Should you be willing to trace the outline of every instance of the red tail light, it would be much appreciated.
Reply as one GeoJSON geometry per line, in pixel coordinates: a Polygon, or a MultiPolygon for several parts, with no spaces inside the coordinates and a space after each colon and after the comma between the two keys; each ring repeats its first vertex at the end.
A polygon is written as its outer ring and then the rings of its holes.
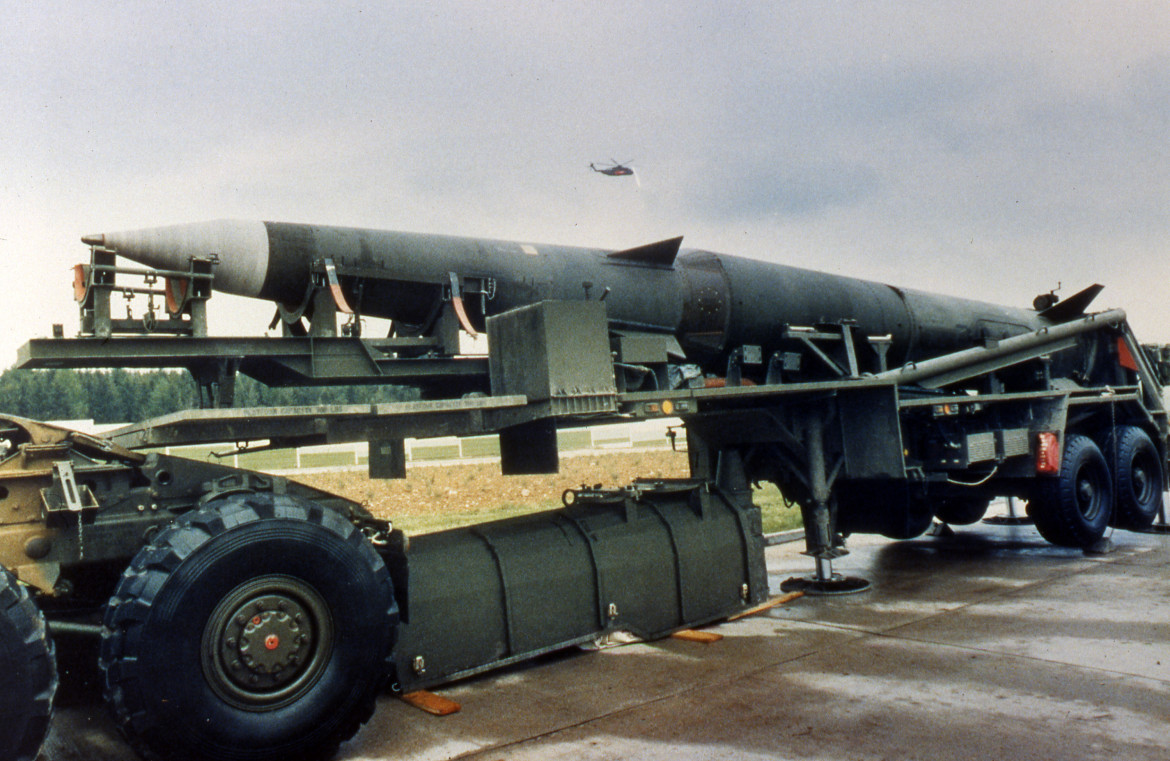
{"type": "Polygon", "coordinates": [[[1061,462],[1061,448],[1058,434],[1054,432],[1039,432],[1037,436],[1036,460],[1035,469],[1038,474],[1059,474],[1061,462]]]}

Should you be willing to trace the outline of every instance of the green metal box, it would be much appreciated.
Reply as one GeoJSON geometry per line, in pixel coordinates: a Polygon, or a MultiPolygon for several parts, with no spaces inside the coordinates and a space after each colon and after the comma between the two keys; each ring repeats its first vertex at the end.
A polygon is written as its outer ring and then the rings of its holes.
{"type": "Polygon", "coordinates": [[[490,349],[489,368],[492,396],[525,395],[531,402],[550,401],[555,414],[615,411],[617,392],[609,343],[605,306],[600,302],[561,302],[547,301],[512,310],[488,319],[487,330],[490,349]]]}

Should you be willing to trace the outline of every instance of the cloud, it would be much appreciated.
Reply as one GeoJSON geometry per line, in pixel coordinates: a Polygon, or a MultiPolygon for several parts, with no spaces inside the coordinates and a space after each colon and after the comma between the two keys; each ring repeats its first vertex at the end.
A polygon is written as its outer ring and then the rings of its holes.
{"type": "Polygon", "coordinates": [[[865,164],[845,160],[793,158],[782,156],[774,159],[753,157],[746,161],[708,166],[696,171],[684,196],[682,213],[697,216],[713,222],[771,219],[817,215],[837,207],[858,206],[880,190],[881,182],[874,168],[865,164]]]}
{"type": "Polygon", "coordinates": [[[6,101],[0,136],[0,253],[13,289],[45,295],[0,329],[0,363],[24,337],[70,318],[67,285],[48,285],[46,276],[85,254],[76,237],[84,232],[222,217],[260,217],[619,247],[680,233],[700,245],[948,291],[961,271],[963,294],[1022,303],[1057,281],[1102,280],[1170,341],[1170,317],[1138,273],[1161,273],[1170,218],[1170,4],[878,2],[736,4],[524,3],[238,3],[207,1],[180,5],[72,3],[68,15],[34,4],[11,4],[0,33],[8,64],[0,70],[6,101]],[[589,173],[587,163],[633,157],[643,186],[589,173]]]}

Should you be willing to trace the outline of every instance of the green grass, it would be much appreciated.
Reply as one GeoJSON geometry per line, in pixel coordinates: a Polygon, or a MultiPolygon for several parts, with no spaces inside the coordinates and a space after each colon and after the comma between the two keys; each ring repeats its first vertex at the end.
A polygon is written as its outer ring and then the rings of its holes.
{"type": "Polygon", "coordinates": [[[352,467],[356,462],[353,451],[340,451],[310,452],[302,452],[300,458],[300,467],[307,469],[315,468],[352,467]]]}
{"type": "MultiPolygon", "coordinates": [[[[491,521],[510,518],[535,512],[560,507],[559,501],[548,501],[540,503],[504,504],[488,510],[409,515],[400,515],[393,520],[394,526],[410,535],[424,534],[491,521]]],[[[761,509],[764,533],[771,533],[800,528],[802,524],[800,511],[797,506],[787,507],[778,489],[770,483],[753,492],[753,500],[761,509]]]]}
{"type": "Polygon", "coordinates": [[[461,452],[463,457],[470,458],[497,457],[500,456],[500,449],[499,438],[496,436],[464,437],[461,442],[462,447],[461,452]]]}
{"type": "Polygon", "coordinates": [[[772,533],[801,528],[803,524],[799,506],[794,504],[790,507],[785,505],[783,497],[775,485],[768,483],[753,491],[753,500],[761,510],[764,533],[772,533]]]}
{"type": "Polygon", "coordinates": [[[262,470],[291,470],[297,468],[296,449],[281,449],[279,450],[266,450],[240,454],[238,462],[241,467],[262,470]]]}
{"type": "Polygon", "coordinates": [[[570,451],[582,449],[588,449],[592,447],[592,432],[588,429],[567,429],[557,431],[558,447],[561,451],[570,451]]]}

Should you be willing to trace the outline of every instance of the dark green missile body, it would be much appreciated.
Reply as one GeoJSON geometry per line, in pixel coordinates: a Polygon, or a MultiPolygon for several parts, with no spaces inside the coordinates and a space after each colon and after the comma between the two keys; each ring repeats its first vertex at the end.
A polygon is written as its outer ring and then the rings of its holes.
{"type": "Polygon", "coordinates": [[[191,257],[217,256],[215,289],[276,302],[292,314],[304,309],[317,272],[325,265],[334,271],[342,300],[358,314],[391,319],[401,332],[427,333],[445,303],[459,298],[466,328],[482,329],[484,317],[543,300],[604,300],[612,329],[675,335],[688,360],[716,369],[737,346],[760,346],[764,357],[781,347],[787,327],[849,324],[866,337],[888,337],[886,362],[893,366],[1033,330],[1055,321],[1048,313],[972,301],[730,255],[680,248],[681,237],[622,251],[374,230],[271,222],[221,221],[87,236],[83,240],[142,263],[165,269],[183,269],[191,257]]]}

